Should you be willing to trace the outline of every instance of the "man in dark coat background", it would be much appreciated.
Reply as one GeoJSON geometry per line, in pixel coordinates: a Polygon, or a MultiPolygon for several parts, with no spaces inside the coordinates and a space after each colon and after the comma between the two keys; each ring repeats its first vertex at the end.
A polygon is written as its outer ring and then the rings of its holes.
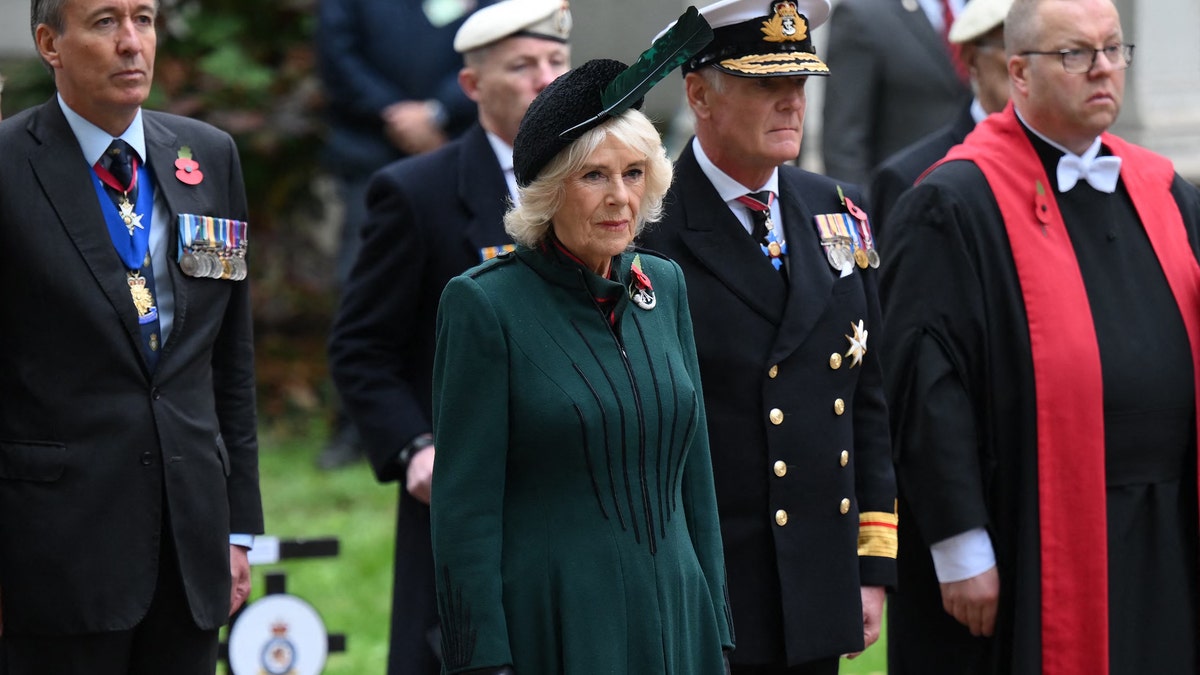
{"type": "Polygon", "coordinates": [[[391,164],[375,175],[368,190],[368,218],[361,250],[348,282],[330,341],[331,373],[353,421],[361,432],[378,481],[400,481],[389,671],[391,675],[437,674],[441,667],[433,646],[439,644],[428,505],[435,450],[431,421],[432,373],[436,311],[443,288],[451,278],[512,245],[503,227],[503,215],[516,192],[512,169],[512,145],[522,117],[535,96],[569,66],[570,14],[561,0],[507,0],[476,11],[462,26],[454,41],[465,62],[458,79],[465,93],[478,104],[479,122],[457,140],[433,152],[391,164]]]}
{"type": "Polygon", "coordinates": [[[643,234],[642,244],[671,257],[682,267],[688,287],[704,390],[737,646],[731,657],[733,674],[836,674],[841,655],[859,652],[878,638],[885,588],[894,582],[896,543],[895,493],[880,365],[869,336],[880,327],[875,272],[868,260],[878,261],[857,189],[784,164],[799,155],[807,77],[829,72],[815,54],[807,33],[829,14],[825,1],[726,0],[700,10],[714,28],[714,42],[684,66],[687,100],[696,119],[696,135],[678,162],[663,221],[643,234]]]}
{"type": "Polygon", "coordinates": [[[156,44],[156,3],[133,0],[32,0],[35,45],[56,80],[56,98],[0,122],[0,283],[12,291],[0,303],[0,519],[0,670],[8,675],[116,675],[164,673],[211,675],[216,668],[219,628],[250,593],[250,574],[246,550],[263,526],[258,477],[252,329],[248,283],[230,278],[245,260],[214,268],[222,278],[192,276],[177,260],[180,214],[246,221],[247,207],[237,150],[230,136],[204,123],[140,108],[151,88],[156,44]]]}
{"type": "MultiPolygon", "coordinates": [[[[343,291],[361,244],[362,230],[367,219],[365,199],[370,176],[391,162],[433,150],[463,133],[475,120],[475,108],[456,81],[462,59],[452,48],[452,40],[470,12],[489,0],[321,0],[316,4],[320,38],[316,42],[319,70],[327,101],[328,135],[324,150],[325,165],[336,180],[344,211],[334,270],[338,292],[343,291]]],[[[335,469],[362,459],[362,441],[343,406],[338,407],[329,441],[316,460],[320,469],[335,469]]]]}
{"type": "Polygon", "coordinates": [[[1009,100],[1009,88],[1004,43],[1003,20],[1013,0],[972,0],[955,20],[948,37],[950,42],[959,46],[959,57],[968,73],[974,97],[952,122],[887,159],[877,169],[871,179],[871,215],[877,240],[885,242],[887,217],[899,196],[913,185],[926,170],[943,157],[949,149],[960,143],[973,128],[988,115],[1002,110],[1009,100]]]}
{"type": "Polygon", "coordinates": [[[829,25],[828,63],[838,76],[830,80],[825,91],[821,144],[825,175],[865,186],[872,171],[886,158],[950,122],[970,97],[965,74],[960,77],[944,37],[952,24],[945,16],[963,8],[961,0],[839,0],[829,25]]]}

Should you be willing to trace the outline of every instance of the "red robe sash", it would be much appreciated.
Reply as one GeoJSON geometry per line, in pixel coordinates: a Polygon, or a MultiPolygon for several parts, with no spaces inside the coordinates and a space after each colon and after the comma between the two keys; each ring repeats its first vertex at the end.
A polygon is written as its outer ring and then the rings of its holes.
{"type": "MultiPolygon", "coordinates": [[[[1041,578],[1042,675],[1108,675],[1107,533],[1103,393],[1100,356],[1085,285],[1054,194],[1055,188],[1010,104],[1002,113],[990,116],[941,161],[968,160],[979,166],[996,198],[1005,224],[1027,314],[1035,383],[1041,578]]],[[[1106,133],[1100,139],[1123,162],[1120,174],[1181,312],[1191,346],[1200,420],[1200,267],[1193,254],[1178,206],[1170,192],[1175,170],[1167,159],[1106,133]]]]}

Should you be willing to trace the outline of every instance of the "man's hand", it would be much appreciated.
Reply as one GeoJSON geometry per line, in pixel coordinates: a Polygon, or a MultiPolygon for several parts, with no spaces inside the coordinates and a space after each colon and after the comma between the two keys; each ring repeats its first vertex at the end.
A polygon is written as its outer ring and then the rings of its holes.
{"type": "Polygon", "coordinates": [[[435,454],[435,447],[431,445],[418,451],[409,461],[406,476],[406,489],[412,496],[421,502],[428,505],[431,499],[432,477],[435,454]]]}
{"type": "Polygon", "coordinates": [[[997,612],[1000,584],[997,568],[993,567],[977,576],[960,581],[940,584],[944,610],[969,629],[973,636],[990,636],[994,633],[995,620],[997,612]]]}
{"type": "Polygon", "coordinates": [[[247,549],[237,545],[230,545],[230,564],[231,580],[230,617],[239,609],[249,596],[251,589],[251,580],[250,565],[248,561],[247,549]]]}
{"type": "MultiPolygon", "coordinates": [[[[863,613],[864,650],[872,646],[880,638],[883,606],[886,596],[886,589],[881,586],[862,586],[861,591],[861,597],[863,613]]],[[[863,652],[857,652],[846,656],[851,660],[863,652]]]]}
{"type": "Polygon", "coordinates": [[[422,101],[405,101],[392,104],[383,110],[382,115],[387,136],[392,143],[407,154],[418,154],[438,148],[448,140],[435,121],[429,107],[422,101]]]}

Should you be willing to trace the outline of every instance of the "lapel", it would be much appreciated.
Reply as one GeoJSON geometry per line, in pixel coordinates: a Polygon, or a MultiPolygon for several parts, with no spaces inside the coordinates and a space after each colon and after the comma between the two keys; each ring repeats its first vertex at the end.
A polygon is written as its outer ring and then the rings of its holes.
{"type": "Polygon", "coordinates": [[[836,276],[827,261],[815,227],[815,215],[807,205],[809,200],[799,179],[800,171],[784,165],[779,172],[780,197],[789,252],[789,278],[790,290],[781,326],[771,352],[771,362],[779,362],[801,345],[829,304],[836,276]]]}
{"type": "Polygon", "coordinates": [[[936,72],[936,77],[953,90],[958,91],[963,88],[948,55],[941,36],[934,29],[923,9],[915,2],[910,3],[915,9],[911,10],[902,2],[893,1],[889,3],[910,38],[906,41],[912,44],[912,49],[924,52],[928,58],[925,60],[932,66],[932,70],[926,69],[931,76],[936,72]]]}
{"type": "Polygon", "coordinates": [[[30,163],[50,208],[55,212],[61,225],[74,244],[88,270],[113,307],[147,376],[149,372],[139,349],[141,337],[136,311],[125,278],[124,267],[115,250],[104,221],[92,182],[78,143],[67,122],[57,101],[54,97],[30,118],[29,131],[42,145],[30,154],[30,163]]]}
{"type": "Polygon", "coordinates": [[[685,216],[684,226],[678,230],[682,242],[705,268],[745,304],[776,325],[780,325],[788,293],[782,277],[765,258],[760,249],[730,210],[700,168],[690,142],[676,164],[676,188],[672,192],[685,216]]]}
{"type": "MultiPolygon", "coordinates": [[[[476,124],[462,138],[460,151],[457,159],[459,167],[457,193],[467,215],[466,223],[463,232],[474,254],[478,257],[480,249],[510,243],[511,239],[504,230],[503,219],[508,206],[509,194],[503,172],[482,127],[476,124]]],[[[475,259],[472,265],[481,261],[475,259]]]]}
{"type": "MultiPolygon", "coordinates": [[[[158,369],[163,369],[163,359],[179,341],[178,337],[186,327],[190,284],[175,262],[176,254],[179,245],[177,222],[179,213],[205,214],[197,195],[202,186],[189,186],[176,179],[174,162],[178,157],[178,147],[180,143],[175,133],[166,127],[158,117],[149,111],[143,110],[143,122],[148,154],[147,165],[154,177],[156,195],[161,196],[166,204],[165,222],[161,224],[168,229],[167,248],[168,272],[173,282],[174,312],[170,338],[164,343],[158,369]]],[[[193,151],[203,170],[205,157],[193,146],[193,151]]]]}

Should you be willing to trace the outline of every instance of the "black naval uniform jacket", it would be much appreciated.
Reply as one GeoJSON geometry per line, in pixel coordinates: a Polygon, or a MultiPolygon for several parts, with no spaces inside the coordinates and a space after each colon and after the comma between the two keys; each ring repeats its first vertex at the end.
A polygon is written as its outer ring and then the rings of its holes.
{"type": "Polygon", "coordinates": [[[171,533],[192,617],[200,628],[213,630],[227,621],[230,597],[229,533],[258,534],[263,526],[258,477],[252,328],[248,282],[185,277],[175,262],[177,213],[246,219],[247,207],[237,149],[227,133],[183,117],[143,110],[147,157],[156,195],[168,206],[168,270],[174,286],[174,322],[153,372],[143,357],[137,315],[126,281],[126,270],[110,239],[86,160],[56,98],[48,102],[0,123],[0,284],[9,291],[0,302],[0,577],[5,634],[60,635],[127,630],[142,620],[154,595],[163,536],[171,533]],[[187,185],[176,178],[175,162],[182,145],[190,146],[204,176],[199,185],[187,185]]]}
{"type": "MultiPolygon", "coordinates": [[[[863,649],[861,585],[891,586],[895,578],[895,538],[883,543],[864,531],[860,541],[860,513],[869,522],[894,515],[895,488],[880,365],[870,336],[881,329],[875,270],[858,268],[842,279],[826,260],[815,225],[814,215],[845,212],[834,181],[788,166],[779,167],[779,201],[783,209],[790,267],[787,286],[699,168],[690,143],[678,162],[663,221],[648,227],[641,243],[672,258],[682,267],[688,288],[704,391],[737,646],[731,660],[738,664],[805,663],[863,649]],[[867,351],[860,366],[847,356],[854,325],[861,320],[868,333],[867,351]]],[[[852,200],[861,198],[857,188],[842,186],[852,200]]]]}
{"type": "Polygon", "coordinates": [[[432,432],[431,404],[436,312],[441,293],[450,279],[481,262],[481,249],[512,243],[502,227],[509,196],[504,175],[482,127],[475,125],[464,136],[433,152],[392,163],[375,174],[368,191],[369,220],[364,224],[362,248],[344,291],[330,341],[331,372],[348,415],[360,431],[378,481],[400,481],[400,500],[397,521],[389,674],[437,674],[441,667],[431,646],[438,638],[429,631],[438,624],[428,508],[405,490],[406,464],[399,462],[400,451],[418,435],[432,432]]]}

